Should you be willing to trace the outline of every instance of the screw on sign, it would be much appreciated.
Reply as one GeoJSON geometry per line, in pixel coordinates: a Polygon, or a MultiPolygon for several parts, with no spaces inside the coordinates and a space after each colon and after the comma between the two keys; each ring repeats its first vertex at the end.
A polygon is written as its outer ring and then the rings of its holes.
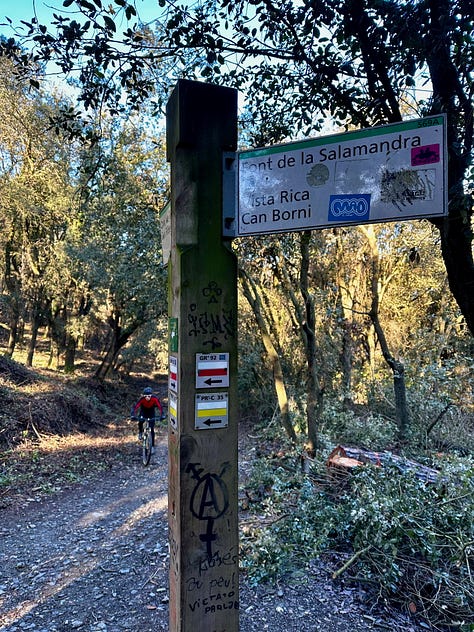
{"type": "Polygon", "coordinates": [[[206,543],[206,550],[208,558],[212,558],[212,542],[217,539],[217,535],[213,531],[214,521],[221,517],[227,510],[229,506],[229,496],[227,487],[222,478],[229,464],[225,464],[220,474],[210,473],[202,475],[204,468],[199,468],[199,463],[191,463],[186,467],[186,472],[191,474],[192,478],[196,481],[196,485],[193,490],[190,502],[190,509],[194,517],[200,520],[207,521],[207,527],[206,532],[200,535],[200,540],[206,543]]]}

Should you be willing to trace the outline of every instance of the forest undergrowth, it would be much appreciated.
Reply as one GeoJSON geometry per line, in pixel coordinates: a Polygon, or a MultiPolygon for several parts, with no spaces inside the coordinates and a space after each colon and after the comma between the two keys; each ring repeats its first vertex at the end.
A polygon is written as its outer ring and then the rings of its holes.
{"type": "Polygon", "coordinates": [[[126,454],[128,436],[124,434],[122,422],[144,386],[153,381],[158,389],[166,378],[158,375],[152,380],[146,375],[137,374],[133,377],[107,381],[91,378],[91,366],[86,363],[72,376],[45,369],[31,369],[0,354],[0,504],[32,492],[50,493],[57,491],[63,486],[95,476],[98,471],[108,468],[126,454]]]}
{"type": "MultiPolygon", "coordinates": [[[[372,592],[374,600],[396,607],[435,630],[474,630],[474,538],[472,517],[474,508],[474,462],[472,457],[438,453],[436,481],[426,481],[416,470],[400,470],[403,459],[390,461],[390,452],[381,464],[368,463],[333,476],[326,464],[327,452],[322,451],[313,459],[302,459],[303,450],[289,446],[261,452],[244,491],[248,515],[242,525],[241,545],[243,550],[242,565],[255,584],[291,575],[304,576],[312,558],[331,555],[334,564],[333,579],[361,585],[372,592]]],[[[259,441],[262,445],[271,445],[263,439],[267,431],[263,431],[259,441]]]]}

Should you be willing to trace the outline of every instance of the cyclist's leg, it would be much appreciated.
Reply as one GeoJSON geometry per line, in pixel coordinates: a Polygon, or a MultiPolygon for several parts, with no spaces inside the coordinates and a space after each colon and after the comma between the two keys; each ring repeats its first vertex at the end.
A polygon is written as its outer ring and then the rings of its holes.
{"type": "Polygon", "coordinates": [[[143,435],[143,424],[144,422],[142,417],[141,416],[138,420],[138,424],[139,440],[141,440],[141,438],[143,435]]]}
{"type": "Polygon", "coordinates": [[[145,466],[149,464],[151,456],[153,450],[151,442],[152,440],[151,434],[151,430],[147,419],[145,428],[144,426],[144,431],[142,443],[142,461],[145,466]]]}
{"type": "Polygon", "coordinates": [[[155,444],[155,419],[153,418],[149,420],[149,421],[151,433],[151,437],[152,441],[151,444],[153,448],[155,444]]]}

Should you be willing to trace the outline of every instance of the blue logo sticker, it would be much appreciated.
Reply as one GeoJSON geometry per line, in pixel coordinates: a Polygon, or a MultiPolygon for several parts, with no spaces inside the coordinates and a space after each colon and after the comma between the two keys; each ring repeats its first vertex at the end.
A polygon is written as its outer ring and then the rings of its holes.
{"type": "Polygon", "coordinates": [[[342,194],[340,195],[331,195],[329,200],[328,221],[355,221],[368,220],[370,217],[370,204],[371,194],[342,194]]]}

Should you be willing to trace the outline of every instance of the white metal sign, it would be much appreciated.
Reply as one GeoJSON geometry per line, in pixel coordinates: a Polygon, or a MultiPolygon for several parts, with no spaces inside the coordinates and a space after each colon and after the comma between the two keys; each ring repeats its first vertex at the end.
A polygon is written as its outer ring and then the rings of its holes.
{"type": "Polygon", "coordinates": [[[174,356],[169,356],[169,389],[177,394],[178,390],[178,358],[174,356]]]}
{"type": "Polygon", "coordinates": [[[195,430],[201,430],[228,427],[228,393],[207,393],[205,394],[196,394],[195,425],[195,430]]]}
{"type": "Polygon", "coordinates": [[[238,191],[237,236],[299,231],[308,229],[439,216],[447,213],[447,165],[445,151],[446,122],[444,114],[431,117],[282,145],[238,153],[238,191]]]}
{"type": "Polygon", "coordinates": [[[229,353],[216,353],[214,354],[196,354],[196,388],[229,387],[229,353]]]}
{"type": "Polygon", "coordinates": [[[178,400],[176,394],[169,391],[168,396],[168,412],[170,424],[173,429],[177,430],[178,426],[178,400]]]}

